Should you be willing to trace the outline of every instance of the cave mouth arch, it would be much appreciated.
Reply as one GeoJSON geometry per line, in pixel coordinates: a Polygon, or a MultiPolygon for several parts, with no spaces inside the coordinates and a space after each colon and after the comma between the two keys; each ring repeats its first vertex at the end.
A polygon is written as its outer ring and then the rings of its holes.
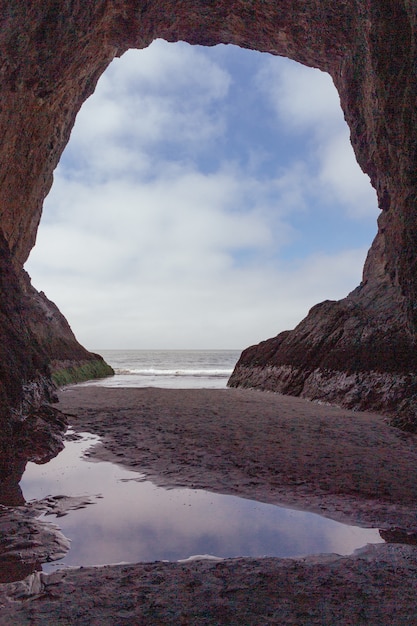
{"type": "Polygon", "coordinates": [[[10,420],[9,407],[20,416],[30,402],[41,403],[51,361],[86,355],[52,307],[31,286],[22,268],[35,241],[43,203],[52,183],[52,174],[58,163],[82,103],[93,93],[97,80],[112,60],[132,48],[144,49],[156,38],[209,46],[226,43],[285,57],[329,73],[339,93],[341,106],[351,134],[351,142],[361,169],[369,175],[382,211],[378,221],[378,232],[367,257],[361,284],[345,300],[315,306],[306,320],[271,346],[269,362],[264,354],[249,354],[241,364],[240,382],[250,384],[247,374],[255,362],[273,370],[276,390],[352,406],[408,413],[417,424],[417,376],[416,336],[417,326],[417,248],[414,234],[417,230],[416,196],[417,50],[415,39],[417,5],[407,0],[335,3],[331,0],[312,0],[295,3],[291,0],[212,2],[201,0],[155,3],[130,0],[114,3],[59,3],[48,0],[41,3],[6,3],[1,32],[2,66],[2,107],[0,111],[1,156],[0,217],[0,256],[3,297],[0,301],[3,379],[0,383],[0,407],[4,407],[6,427],[10,420]]]}
{"type": "MultiPolygon", "coordinates": [[[[275,334],[278,330],[294,326],[317,299],[344,297],[360,280],[360,269],[376,218],[364,185],[351,166],[354,160],[334,88],[322,73],[283,59],[228,46],[205,48],[157,41],[144,51],[130,51],[115,61],[102,76],[95,93],[80,111],[71,140],[65,152],[40,225],[39,240],[27,267],[32,278],[67,314],[83,344],[96,349],[110,347],[97,337],[102,322],[101,337],[109,337],[109,328],[132,328],[120,341],[129,346],[138,323],[152,338],[148,349],[161,339],[155,322],[158,311],[177,313],[176,327],[167,319],[162,325],[169,341],[178,336],[192,344],[172,347],[207,347],[197,343],[201,327],[208,330],[203,340],[216,347],[216,331],[223,346],[240,347],[275,334]],[[256,328],[242,329],[227,341],[219,327],[237,325],[244,306],[243,321],[256,320],[256,328]],[[95,289],[94,309],[87,313],[94,338],[77,329],[95,289]],[[187,314],[197,322],[190,340],[181,333],[187,314]],[[283,258],[274,259],[264,281],[256,265],[271,265],[275,244],[283,258]],[[61,297],[62,275],[75,286],[61,297]],[[235,302],[226,302],[232,287],[236,290],[235,302]],[[171,303],[189,300],[184,309],[171,303]],[[109,290],[118,302],[109,305],[109,290]],[[48,254],[55,268],[46,269],[48,254]],[[89,273],[99,289],[85,279],[89,273]],[[269,294],[275,289],[276,308],[269,294]],[[153,300],[158,310],[145,306],[153,300]],[[224,283],[215,296],[215,284],[224,283]],[[128,281],[138,286],[129,291],[128,281]],[[48,251],[36,255],[44,245],[48,251]],[[252,312],[250,301],[258,301],[252,312]],[[192,254],[183,256],[188,246],[192,254]],[[332,274],[327,283],[322,276],[332,274]],[[307,222],[303,231],[298,224],[307,222]]],[[[140,337],[134,341],[139,348],[145,342],[140,337]]]]}

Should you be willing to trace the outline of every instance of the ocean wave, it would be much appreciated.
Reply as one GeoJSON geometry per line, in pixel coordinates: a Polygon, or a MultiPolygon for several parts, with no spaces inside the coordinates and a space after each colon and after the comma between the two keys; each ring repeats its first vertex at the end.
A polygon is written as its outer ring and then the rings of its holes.
{"type": "Polygon", "coordinates": [[[115,373],[119,375],[134,375],[148,377],[146,376],[176,377],[229,377],[233,370],[231,369],[155,369],[151,368],[141,369],[131,368],[133,369],[119,368],[121,369],[116,368],[115,373]]]}

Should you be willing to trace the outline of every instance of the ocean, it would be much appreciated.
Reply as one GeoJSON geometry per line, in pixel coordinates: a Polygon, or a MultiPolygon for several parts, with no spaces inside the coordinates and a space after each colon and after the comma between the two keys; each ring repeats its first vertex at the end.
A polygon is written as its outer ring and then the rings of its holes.
{"type": "Polygon", "coordinates": [[[97,380],[88,381],[81,384],[109,387],[151,387],[174,388],[225,388],[228,380],[241,353],[239,350],[102,350],[98,349],[93,351],[100,354],[115,371],[115,376],[97,380]]]}

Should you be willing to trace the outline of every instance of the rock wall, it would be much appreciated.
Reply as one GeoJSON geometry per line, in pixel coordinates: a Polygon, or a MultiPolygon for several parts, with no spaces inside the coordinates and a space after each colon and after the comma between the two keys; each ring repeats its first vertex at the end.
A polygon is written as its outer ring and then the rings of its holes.
{"type": "Polygon", "coordinates": [[[62,446],[62,435],[65,430],[65,424],[56,410],[43,406],[45,402],[54,400],[54,387],[51,380],[48,358],[39,341],[27,322],[31,315],[31,307],[19,281],[19,276],[12,264],[10,252],[6,241],[0,232],[0,503],[6,504],[11,501],[16,501],[16,486],[27,460],[31,458],[44,461],[58,452],[62,446]]]}
{"type": "Polygon", "coordinates": [[[327,301],[313,307],[306,318],[292,331],[281,332],[278,336],[246,349],[242,354],[228,383],[232,387],[242,386],[274,391],[344,406],[351,409],[372,410],[388,414],[394,418],[393,422],[407,430],[414,430],[413,396],[417,391],[417,379],[415,375],[417,364],[417,357],[413,338],[401,323],[369,310],[361,304],[359,288],[342,301],[327,301]]]}
{"type": "Polygon", "coordinates": [[[50,365],[58,371],[97,360],[79,346],[63,319],[44,295],[34,292],[22,267],[35,241],[43,200],[51,185],[53,173],[68,139],[78,110],[111,60],[132,47],[144,47],[157,37],[207,45],[229,43],[288,57],[330,73],[338,90],[357,159],[377,190],[381,212],[378,233],[367,260],[362,285],[341,303],[325,303],[314,310],[296,330],[244,354],[230,384],[264,385],[265,373],[273,370],[273,389],[343,402],[347,381],[358,375],[365,384],[351,383],[350,406],[384,406],[389,397],[380,387],[392,384],[399,390],[392,405],[402,402],[405,416],[414,402],[415,345],[417,316],[416,227],[416,50],[415,39],[417,12],[414,0],[190,0],[177,1],[97,0],[88,3],[76,0],[0,0],[0,242],[2,278],[0,312],[2,320],[0,377],[1,435],[6,450],[14,415],[25,416],[29,405],[51,400],[50,365]],[[294,382],[287,385],[289,371],[294,382]],[[369,400],[374,390],[378,400],[369,400]]]}

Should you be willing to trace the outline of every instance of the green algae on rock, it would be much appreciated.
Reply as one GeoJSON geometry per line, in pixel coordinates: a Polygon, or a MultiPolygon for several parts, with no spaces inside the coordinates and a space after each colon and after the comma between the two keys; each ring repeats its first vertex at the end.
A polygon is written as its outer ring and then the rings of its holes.
{"type": "Polygon", "coordinates": [[[83,382],[92,379],[104,378],[110,376],[114,376],[114,369],[106,363],[103,358],[98,355],[92,355],[98,358],[82,361],[53,361],[50,366],[52,379],[57,387],[61,387],[69,384],[83,382]]]}

